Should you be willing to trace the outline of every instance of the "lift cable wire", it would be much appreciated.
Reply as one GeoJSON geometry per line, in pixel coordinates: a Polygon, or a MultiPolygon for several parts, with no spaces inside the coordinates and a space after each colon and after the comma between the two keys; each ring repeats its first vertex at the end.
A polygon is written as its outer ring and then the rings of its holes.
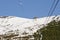
{"type": "Polygon", "coordinates": [[[55,4],[53,9],[50,15],[51,16],[55,10],[57,6],[57,5],[59,2],[59,0],[57,0],[56,4],[55,4]]]}
{"type": "Polygon", "coordinates": [[[56,0],[54,0],[50,9],[48,13],[48,17],[54,5],[56,0]]]}
{"type": "Polygon", "coordinates": [[[47,22],[48,23],[50,16],[52,16],[52,15],[56,8],[58,3],[59,3],[59,0],[57,0],[51,12],[50,13],[52,14],[50,14],[48,19],[47,22]]]}
{"type": "MultiPolygon", "coordinates": [[[[49,16],[52,9],[54,5],[56,0],[54,0],[50,9],[48,13],[47,17],[49,16]]],[[[46,23],[48,19],[48,18],[46,18],[44,23],[46,23]]]]}

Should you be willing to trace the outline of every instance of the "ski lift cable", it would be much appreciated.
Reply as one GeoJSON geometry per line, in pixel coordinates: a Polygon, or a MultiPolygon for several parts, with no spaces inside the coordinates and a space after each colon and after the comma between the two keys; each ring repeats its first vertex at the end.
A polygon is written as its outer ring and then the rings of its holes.
{"type": "MultiPolygon", "coordinates": [[[[56,3],[53,8],[50,15],[48,16],[52,16],[52,15],[56,8],[59,2],[59,0],[57,0],[56,3]]],[[[48,22],[50,17],[49,17],[47,21],[48,22]]]]}
{"type": "Polygon", "coordinates": [[[54,5],[56,0],[54,0],[50,9],[48,13],[48,17],[54,5]]]}
{"type": "MultiPolygon", "coordinates": [[[[48,13],[48,16],[47,17],[49,16],[52,9],[54,5],[56,0],[54,0],[50,9],[48,13]]],[[[47,22],[48,18],[47,18],[46,18],[44,23],[47,22]]]]}

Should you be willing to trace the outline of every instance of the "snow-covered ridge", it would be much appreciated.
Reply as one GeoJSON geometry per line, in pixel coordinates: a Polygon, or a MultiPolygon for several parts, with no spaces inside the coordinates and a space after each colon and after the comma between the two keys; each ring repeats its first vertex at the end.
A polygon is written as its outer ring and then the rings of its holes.
{"type": "Polygon", "coordinates": [[[43,28],[43,24],[46,24],[50,22],[54,19],[55,20],[59,17],[60,20],[60,15],[57,16],[45,17],[41,18],[31,19],[18,17],[12,16],[0,16],[0,35],[9,33],[13,33],[17,34],[18,33],[20,35],[28,35],[32,34],[38,30],[38,29],[43,28]],[[47,19],[49,18],[49,21],[47,23],[47,19]]]}

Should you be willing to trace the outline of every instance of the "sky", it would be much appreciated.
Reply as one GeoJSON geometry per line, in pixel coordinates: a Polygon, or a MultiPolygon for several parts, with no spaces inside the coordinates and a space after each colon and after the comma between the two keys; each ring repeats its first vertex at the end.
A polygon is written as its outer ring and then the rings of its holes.
{"type": "MultiPolygon", "coordinates": [[[[0,0],[0,16],[14,16],[28,18],[39,17],[43,17],[47,16],[52,4],[54,0],[0,0]]],[[[54,15],[60,15],[60,2],[59,2],[53,14],[54,15]]]]}

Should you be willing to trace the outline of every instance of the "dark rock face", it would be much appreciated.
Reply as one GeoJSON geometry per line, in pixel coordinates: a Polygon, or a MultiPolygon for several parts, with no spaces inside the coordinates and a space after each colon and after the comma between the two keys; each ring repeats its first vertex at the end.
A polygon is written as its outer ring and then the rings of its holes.
{"type": "Polygon", "coordinates": [[[0,16],[0,18],[6,18],[10,16],[8,16],[0,16]]]}
{"type": "Polygon", "coordinates": [[[9,18],[7,19],[11,18],[14,18],[16,16],[0,16],[0,18],[9,18]]]}

